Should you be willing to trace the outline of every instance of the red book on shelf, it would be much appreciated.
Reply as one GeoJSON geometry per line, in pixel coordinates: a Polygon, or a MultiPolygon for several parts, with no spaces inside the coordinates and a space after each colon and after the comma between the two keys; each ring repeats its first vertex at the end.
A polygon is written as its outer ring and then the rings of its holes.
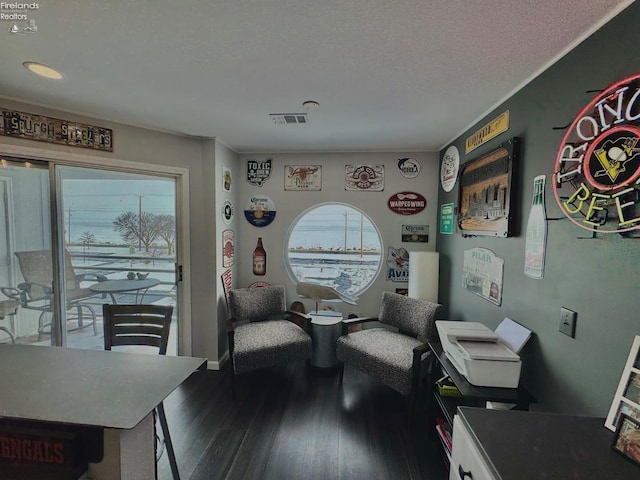
{"type": "Polygon", "coordinates": [[[437,431],[439,436],[449,452],[453,451],[452,450],[452,438],[451,434],[446,427],[445,422],[441,419],[437,419],[436,431],[437,431]]]}

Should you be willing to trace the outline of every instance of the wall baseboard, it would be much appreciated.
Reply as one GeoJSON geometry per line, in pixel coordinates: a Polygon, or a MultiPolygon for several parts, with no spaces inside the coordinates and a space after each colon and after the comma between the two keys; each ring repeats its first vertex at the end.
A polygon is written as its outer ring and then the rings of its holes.
{"type": "Polygon", "coordinates": [[[215,361],[207,361],[207,370],[220,370],[223,365],[229,360],[229,353],[227,350],[220,359],[221,360],[215,361]]]}

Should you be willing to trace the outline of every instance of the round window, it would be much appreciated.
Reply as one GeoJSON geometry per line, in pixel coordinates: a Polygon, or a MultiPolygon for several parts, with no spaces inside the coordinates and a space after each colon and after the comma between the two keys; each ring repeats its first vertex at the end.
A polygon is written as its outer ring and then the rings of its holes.
{"type": "Polygon", "coordinates": [[[336,203],[328,203],[310,208],[298,216],[288,231],[285,243],[285,266],[294,283],[301,281],[316,283],[333,287],[339,292],[356,296],[365,291],[377,277],[382,263],[382,241],[378,229],[366,214],[352,206],[336,203]]]}

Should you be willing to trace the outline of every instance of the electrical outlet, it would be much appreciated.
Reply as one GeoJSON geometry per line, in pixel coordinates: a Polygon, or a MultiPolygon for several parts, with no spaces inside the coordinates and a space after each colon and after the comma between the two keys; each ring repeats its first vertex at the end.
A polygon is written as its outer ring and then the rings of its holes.
{"type": "Polygon", "coordinates": [[[577,313],[564,307],[561,307],[561,314],[559,331],[564,334],[570,336],[571,338],[575,338],[575,332],[577,316],[577,313]]]}

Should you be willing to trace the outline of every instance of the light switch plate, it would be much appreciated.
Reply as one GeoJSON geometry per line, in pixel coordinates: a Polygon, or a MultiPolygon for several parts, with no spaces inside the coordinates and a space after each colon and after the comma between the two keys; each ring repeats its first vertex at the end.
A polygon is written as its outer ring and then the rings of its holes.
{"type": "Polygon", "coordinates": [[[559,331],[564,334],[570,336],[571,338],[575,338],[575,332],[577,316],[577,313],[564,307],[561,307],[561,314],[559,331]]]}

